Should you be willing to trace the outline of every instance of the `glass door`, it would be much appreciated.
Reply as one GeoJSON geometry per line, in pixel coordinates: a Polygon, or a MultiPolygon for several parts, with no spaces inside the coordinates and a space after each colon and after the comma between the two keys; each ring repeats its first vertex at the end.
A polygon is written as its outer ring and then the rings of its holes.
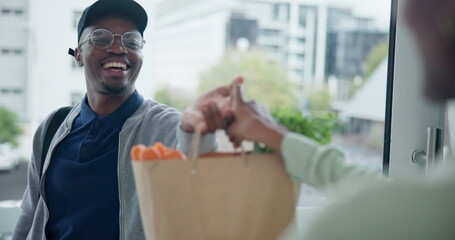
{"type": "Polygon", "coordinates": [[[421,178],[425,176],[425,172],[423,167],[413,162],[413,156],[420,151],[427,151],[427,136],[428,129],[439,129],[444,130],[445,114],[445,108],[444,104],[432,102],[425,98],[423,91],[422,81],[423,75],[419,52],[414,41],[414,37],[405,23],[403,17],[403,11],[406,1],[396,1],[398,12],[396,31],[396,37],[395,54],[393,68],[393,82],[391,88],[392,101],[388,113],[390,120],[390,136],[386,140],[390,145],[390,152],[385,151],[385,171],[391,177],[395,179],[402,178],[412,178],[416,177],[421,178]]]}

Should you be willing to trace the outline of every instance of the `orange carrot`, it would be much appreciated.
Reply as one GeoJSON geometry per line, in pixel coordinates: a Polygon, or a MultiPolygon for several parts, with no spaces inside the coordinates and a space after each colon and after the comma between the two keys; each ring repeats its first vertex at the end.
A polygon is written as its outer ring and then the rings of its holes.
{"type": "Polygon", "coordinates": [[[142,157],[142,152],[145,150],[146,146],[142,144],[138,144],[138,145],[133,146],[130,152],[131,158],[134,160],[143,160],[142,157]]]}
{"type": "Polygon", "coordinates": [[[142,160],[153,160],[162,158],[162,154],[155,149],[156,148],[151,147],[147,147],[142,153],[142,160]]]}
{"type": "Polygon", "coordinates": [[[160,142],[155,143],[152,147],[156,150],[156,151],[160,153],[160,155],[164,155],[165,152],[167,148],[160,142]]]}
{"type": "Polygon", "coordinates": [[[133,146],[130,152],[132,160],[154,160],[175,159],[186,159],[186,155],[181,152],[177,150],[165,147],[161,142],[157,142],[152,146],[146,146],[141,144],[133,146]]]}

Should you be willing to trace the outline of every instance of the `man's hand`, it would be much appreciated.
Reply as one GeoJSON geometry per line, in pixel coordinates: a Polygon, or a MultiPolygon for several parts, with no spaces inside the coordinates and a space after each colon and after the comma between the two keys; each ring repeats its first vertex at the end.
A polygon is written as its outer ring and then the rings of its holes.
{"type": "Polygon", "coordinates": [[[239,147],[242,140],[246,140],[263,143],[272,148],[278,151],[280,151],[281,142],[287,131],[287,129],[275,123],[275,122],[264,106],[253,101],[244,101],[240,82],[232,88],[231,99],[232,97],[230,116],[231,114],[233,120],[226,130],[226,132],[230,140],[234,145],[234,147],[239,147]]]}
{"type": "Polygon", "coordinates": [[[230,103],[229,96],[230,98],[232,87],[242,83],[244,78],[238,77],[228,85],[216,88],[204,94],[196,101],[194,105],[186,109],[183,113],[181,124],[183,130],[189,132],[194,132],[198,127],[201,131],[201,134],[203,134],[216,131],[218,129],[223,129],[227,127],[231,117],[229,113],[230,103]]]}

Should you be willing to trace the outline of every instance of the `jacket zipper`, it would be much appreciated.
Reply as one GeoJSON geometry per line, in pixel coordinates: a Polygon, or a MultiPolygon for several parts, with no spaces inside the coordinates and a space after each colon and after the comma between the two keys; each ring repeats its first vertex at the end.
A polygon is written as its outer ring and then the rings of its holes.
{"type": "MultiPolygon", "coordinates": [[[[120,163],[119,159],[121,158],[122,150],[122,148],[120,147],[118,148],[117,167],[117,172],[118,190],[119,210],[119,240],[120,240],[124,239],[123,234],[123,223],[122,218],[123,220],[123,216],[122,197],[121,199],[122,193],[121,179],[120,170],[120,163]]],[[[122,146],[122,131],[120,131],[119,136],[119,146],[122,146]]]]}
{"type": "MultiPolygon", "coordinates": [[[[48,239],[46,237],[45,230],[49,217],[49,212],[46,201],[44,193],[44,185],[45,185],[44,181],[47,169],[50,163],[51,159],[50,157],[47,166],[46,163],[47,155],[45,160],[44,158],[45,163],[44,161],[43,167],[42,176],[40,176],[40,187],[39,191],[41,196],[43,200],[44,205],[46,214],[45,220],[43,226],[43,238],[44,240],[48,239]]],[[[53,155],[55,147],[57,145],[69,134],[71,128],[65,127],[65,131],[57,140],[56,144],[49,146],[53,148],[49,152],[51,157],[53,155]]]]}

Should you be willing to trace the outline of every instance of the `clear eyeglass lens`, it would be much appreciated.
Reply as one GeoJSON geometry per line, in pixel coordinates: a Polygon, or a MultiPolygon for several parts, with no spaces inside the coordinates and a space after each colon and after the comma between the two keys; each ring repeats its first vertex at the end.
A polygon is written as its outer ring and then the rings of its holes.
{"type": "MultiPolygon", "coordinates": [[[[114,36],[110,31],[103,29],[100,29],[93,31],[91,35],[91,40],[96,47],[103,48],[108,48],[113,45],[114,40],[114,36]]],[[[142,37],[139,33],[128,32],[121,36],[122,45],[130,49],[137,50],[142,49],[143,41],[142,37]]]]}
{"type": "Polygon", "coordinates": [[[122,37],[122,42],[125,47],[137,50],[137,49],[141,49],[143,44],[143,40],[140,34],[134,33],[132,33],[128,32],[130,33],[125,33],[122,37]]]}
{"type": "Polygon", "coordinates": [[[91,40],[94,45],[100,48],[107,48],[111,46],[114,40],[114,37],[112,33],[106,30],[102,29],[98,29],[98,30],[93,31],[91,35],[91,40]]]}

